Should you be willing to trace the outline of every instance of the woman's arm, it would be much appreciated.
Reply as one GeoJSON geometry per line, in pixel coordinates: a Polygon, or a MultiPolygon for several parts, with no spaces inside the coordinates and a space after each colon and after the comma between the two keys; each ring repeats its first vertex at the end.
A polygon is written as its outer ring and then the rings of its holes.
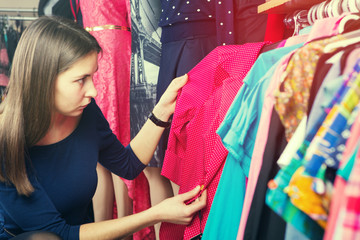
{"type": "MultiPolygon", "coordinates": [[[[156,125],[150,120],[147,120],[144,125],[139,132],[130,143],[131,147],[135,154],[144,165],[147,165],[150,161],[153,155],[157,145],[164,130],[164,128],[156,125]]],[[[154,115],[159,119],[165,122],[167,122],[175,110],[176,98],[179,90],[186,84],[187,80],[187,75],[185,75],[174,79],[170,84],[156,105],[153,110],[154,115]]]]}
{"type": "Polygon", "coordinates": [[[206,206],[206,191],[203,192],[199,198],[186,206],[185,202],[198,195],[200,191],[200,187],[199,186],[190,191],[165,200],[158,204],[142,212],[117,219],[107,220],[107,221],[85,224],[80,226],[80,240],[104,239],[117,239],[125,237],[144,228],[155,224],[159,222],[167,222],[186,225],[190,223],[194,214],[206,206]]]}

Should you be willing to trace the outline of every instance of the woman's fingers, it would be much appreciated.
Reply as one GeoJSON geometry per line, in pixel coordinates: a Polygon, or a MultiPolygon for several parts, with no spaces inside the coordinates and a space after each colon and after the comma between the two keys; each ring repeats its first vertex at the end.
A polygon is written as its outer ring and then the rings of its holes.
{"type": "MultiPolygon", "coordinates": [[[[194,213],[200,210],[206,206],[207,195],[207,191],[205,189],[201,194],[200,196],[190,203],[191,204],[186,205],[187,211],[188,214],[192,216],[194,213]]],[[[182,202],[185,202],[197,196],[200,192],[201,191],[200,186],[198,186],[193,189],[185,193],[178,195],[181,199],[182,202]]]]}
{"type": "Polygon", "coordinates": [[[188,75],[186,73],[185,75],[178,77],[172,80],[171,84],[175,91],[178,91],[180,89],[187,83],[188,79],[188,75]]]}
{"type": "Polygon", "coordinates": [[[199,194],[200,190],[200,186],[196,186],[196,187],[189,191],[178,195],[180,199],[184,202],[191,199],[197,195],[199,194]]]}
{"type": "Polygon", "coordinates": [[[204,190],[199,197],[189,204],[188,206],[190,209],[190,211],[194,213],[202,209],[206,206],[207,194],[207,190],[204,190]]]}

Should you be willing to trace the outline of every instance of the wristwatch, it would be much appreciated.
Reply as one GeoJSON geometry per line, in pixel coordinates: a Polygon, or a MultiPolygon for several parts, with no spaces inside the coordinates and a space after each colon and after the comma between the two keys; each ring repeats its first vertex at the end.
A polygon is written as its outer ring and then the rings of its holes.
{"type": "Polygon", "coordinates": [[[165,122],[157,118],[153,113],[154,112],[151,112],[148,117],[154,124],[160,127],[167,128],[169,128],[171,125],[171,121],[165,122]]]}

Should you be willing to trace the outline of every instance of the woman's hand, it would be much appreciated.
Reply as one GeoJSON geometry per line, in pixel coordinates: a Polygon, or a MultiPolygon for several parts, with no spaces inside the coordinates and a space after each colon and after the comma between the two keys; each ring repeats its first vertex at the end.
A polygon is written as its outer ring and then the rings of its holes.
{"type": "Polygon", "coordinates": [[[159,215],[162,222],[167,222],[177,224],[188,225],[191,221],[195,213],[197,212],[206,206],[207,193],[206,190],[202,192],[201,196],[196,199],[188,205],[184,203],[195,197],[199,194],[200,190],[200,186],[199,186],[190,191],[164,200],[160,203],[154,207],[159,215]]]}
{"type": "Polygon", "coordinates": [[[206,190],[202,192],[201,196],[186,206],[185,202],[197,196],[200,192],[200,188],[199,186],[190,191],[164,200],[155,206],[136,214],[126,216],[121,218],[84,224],[80,226],[80,240],[84,239],[88,240],[95,239],[122,239],[146,227],[151,226],[159,222],[168,222],[170,223],[186,225],[190,223],[194,215],[200,210],[206,206],[207,195],[206,190]]]}
{"type": "Polygon", "coordinates": [[[165,122],[168,121],[169,117],[173,114],[175,110],[176,100],[178,93],[178,92],[187,82],[188,78],[187,74],[184,75],[176,78],[172,80],[172,81],[169,85],[166,90],[161,97],[159,101],[156,105],[153,110],[154,115],[161,120],[165,122]]]}
{"type": "MultiPolygon", "coordinates": [[[[148,165],[154,153],[163,132],[164,128],[159,126],[154,123],[150,120],[147,120],[142,128],[138,133],[132,140],[130,144],[132,149],[135,154],[144,165],[148,165]]],[[[176,100],[179,90],[186,84],[188,77],[186,75],[173,79],[172,81],[160,99],[157,105],[154,107],[153,112],[156,118],[160,119],[162,121],[167,122],[169,118],[173,113],[175,109],[176,100]]]]}

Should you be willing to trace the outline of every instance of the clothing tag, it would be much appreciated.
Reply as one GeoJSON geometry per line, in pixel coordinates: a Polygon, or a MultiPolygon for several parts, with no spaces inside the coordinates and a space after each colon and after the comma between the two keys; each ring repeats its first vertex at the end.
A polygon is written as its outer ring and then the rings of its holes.
{"type": "Polygon", "coordinates": [[[201,240],[202,236],[202,234],[200,234],[190,239],[191,240],[201,240]]]}

